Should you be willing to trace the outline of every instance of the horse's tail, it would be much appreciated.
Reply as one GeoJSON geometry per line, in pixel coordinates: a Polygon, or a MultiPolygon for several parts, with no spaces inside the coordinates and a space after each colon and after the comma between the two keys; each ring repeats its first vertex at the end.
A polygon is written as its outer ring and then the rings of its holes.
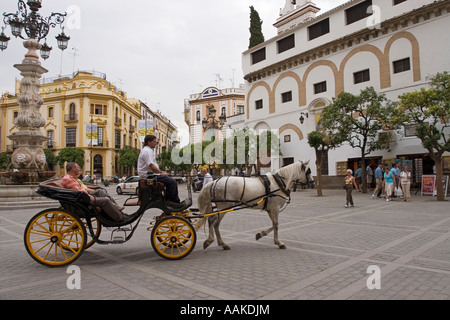
{"type": "MultiPolygon", "coordinates": [[[[215,182],[211,182],[202,187],[198,197],[198,201],[199,213],[202,214],[207,214],[212,212],[211,191],[211,189],[215,182]]],[[[200,218],[199,222],[197,223],[199,229],[205,222],[207,218],[206,217],[204,218],[200,218]]]]}

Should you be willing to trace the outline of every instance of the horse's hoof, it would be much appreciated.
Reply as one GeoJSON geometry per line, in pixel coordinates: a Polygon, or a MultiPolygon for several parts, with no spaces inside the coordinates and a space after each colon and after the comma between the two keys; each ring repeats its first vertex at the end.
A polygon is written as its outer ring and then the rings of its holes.
{"type": "Polygon", "coordinates": [[[282,249],[287,249],[287,247],[283,244],[284,245],[280,245],[279,248],[282,249]]]}
{"type": "Polygon", "coordinates": [[[228,245],[224,245],[223,248],[225,250],[231,250],[231,249],[228,245]]]}
{"type": "Polygon", "coordinates": [[[205,249],[210,246],[211,242],[209,242],[205,241],[203,244],[203,248],[205,249]]]}
{"type": "Polygon", "coordinates": [[[256,240],[259,240],[261,237],[262,239],[262,237],[261,233],[257,233],[256,236],[256,240]]]}

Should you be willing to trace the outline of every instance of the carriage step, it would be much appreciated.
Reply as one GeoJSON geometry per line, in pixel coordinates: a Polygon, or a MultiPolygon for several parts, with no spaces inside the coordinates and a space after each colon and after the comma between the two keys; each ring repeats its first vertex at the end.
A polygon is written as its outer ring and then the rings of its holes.
{"type": "Polygon", "coordinates": [[[112,239],[111,243],[114,244],[121,244],[125,242],[125,238],[120,236],[116,236],[112,239]]]}

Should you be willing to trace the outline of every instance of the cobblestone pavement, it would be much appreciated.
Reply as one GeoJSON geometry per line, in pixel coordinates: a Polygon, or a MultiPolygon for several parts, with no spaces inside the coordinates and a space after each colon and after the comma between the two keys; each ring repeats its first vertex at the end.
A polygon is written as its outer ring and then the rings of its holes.
{"type": "MultiPolygon", "coordinates": [[[[286,250],[279,249],[273,243],[272,233],[256,242],[255,234],[269,227],[272,223],[265,212],[247,209],[227,214],[222,223],[221,230],[225,241],[232,247],[227,252],[213,243],[207,250],[202,249],[206,234],[203,228],[197,232],[198,239],[194,251],[186,258],[176,261],[161,259],[151,248],[148,225],[159,212],[153,209],[145,214],[133,238],[122,245],[95,245],[85,251],[75,263],[81,270],[81,288],[71,290],[67,288],[68,268],[48,268],[37,263],[27,254],[23,242],[23,233],[29,219],[43,208],[54,207],[50,203],[37,208],[24,204],[8,207],[0,206],[0,299],[74,300],[78,299],[151,300],[248,300],[256,302],[260,300],[361,300],[372,299],[391,300],[395,299],[450,300],[450,202],[436,202],[435,197],[414,195],[411,202],[404,202],[399,199],[389,202],[379,199],[371,199],[370,194],[354,193],[355,207],[344,208],[345,195],[343,190],[324,190],[324,197],[316,197],[316,190],[302,190],[292,194],[292,202],[280,215],[280,238],[287,246],[286,250]]],[[[114,185],[107,188],[121,204],[128,196],[117,196],[114,185]]],[[[181,197],[186,195],[185,184],[180,186],[181,197]]],[[[108,237],[110,230],[102,230],[102,237],[108,237]]],[[[194,206],[196,207],[198,193],[194,193],[194,206]]],[[[132,213],[135,207],[128,207],[125,212],[132,213]]]]}

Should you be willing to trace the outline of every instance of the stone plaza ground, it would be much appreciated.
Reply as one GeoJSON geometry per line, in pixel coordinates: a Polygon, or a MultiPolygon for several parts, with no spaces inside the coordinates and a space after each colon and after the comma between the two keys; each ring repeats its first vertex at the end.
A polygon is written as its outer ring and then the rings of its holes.
{"type": "MultiPolygon", "coordinates": [[[[30,218],[39,211],[55,205],[37,203],[14,205],[0,204],[0,300],[73,300],[86,299],[109,300],[182,300],[194,301],[215,300],[269,301],[286,300],[450,300],[450,205],[449,201],[437,202],[435,197],[413,194],[411,203],[397,199],[388,203],[383,199],[371,199],[369,194],[353,192],[355,207],[345,208],[345,190],[324,190],[324,196],[319,198],[314,190],[302,190],[292,194],[292,201],[280,215],[280,238],[288,247],[284,251],[273,244],[273,234],[256,241],[255,234],[270,227],[271,222],[266,212],[246,209],[227,214],[220,229],[225,240],[232,248],[226,252],[214,242],[208,249],[203,249],[206,232],[204,227],[197,232],[198,239],[194,251],[186,258],[176,261],[163,260],[152,250],[148,225],[159,212],[153,209],[146,212],[134,236],[129,242],[119,245],[96,245],[86,250],[74,264],[80,268],[80,289],[69,289],[66,282],[71,274],[67,268],[48,268],[37,263],[28,255],[23,243],[23,232],[30,218]]],[[[115,184],[107,188],[120,204],[129,196],[115,194],[115,184]]],[[[186,196],[186,183],[179,186],[181,198],[186,196]]],[[[101,235],[107,237],[111,232],[104,228],[101,235]]],[[[131,213],[137,208],[127,207],[125,211],[131,213]]],[[[198,193],[193,193],[195,208],[198,193]]]]}

